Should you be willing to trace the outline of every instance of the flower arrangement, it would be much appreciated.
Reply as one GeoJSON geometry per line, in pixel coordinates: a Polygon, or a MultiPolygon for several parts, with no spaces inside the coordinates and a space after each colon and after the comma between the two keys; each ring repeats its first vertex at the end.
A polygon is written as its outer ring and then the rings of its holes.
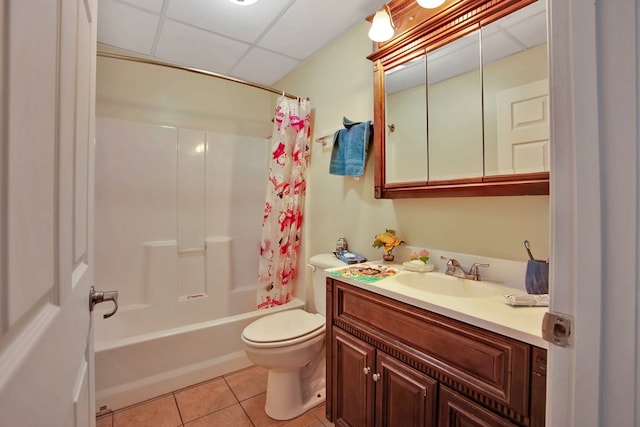
{"type": "Polygon", "coordinates": [[[420,261],[426,265],[429,259],[429,252],[424,249],[419,252],[412,252],[410,255],[410,259],[413,261],[420,261]]]}
{"type": "Polygon", "coordinates": [[[385,253],[384,258],[386,260],[393,260],[392,252],[394,248],[406,242],[398,238],[395,234],[395,230],[390,229],[386,229],[385,233],[377,234],[371,247],[379,248],[383,248],[385,253]]]}

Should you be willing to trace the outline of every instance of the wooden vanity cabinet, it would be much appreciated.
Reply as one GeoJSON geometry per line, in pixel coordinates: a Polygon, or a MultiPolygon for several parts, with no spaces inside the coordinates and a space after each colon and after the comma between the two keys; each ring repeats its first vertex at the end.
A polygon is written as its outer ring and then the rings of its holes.
{"type": "Polygon", "coordinates": [[[436,403],[437,381],[401,362],[359,339],[337,328],[332,343],[332,352],[335,356],[332,361],[332,370],[335,379],[332,383],[336,414],[332,422],[339,426],[370,426],[374,425],[387,426],[419,427],[434,426],[436,421],[436,403]]]}
{"type": "Polygon", "coordinates": [[[461,426],[472,427],[518,426],[517,425],[497,415],[448,388],[443,386],[441,389],[441,396],[439,400],[439,420],[438,427],[457,427],[461,426]]]}
{"type": "Polygon", "coordinates": [[[546,366],[546,350],[423,310],[327,277],[327,418],[339,426],[518,426],[544,426],[545,377],[540,374],[546,366]]]}

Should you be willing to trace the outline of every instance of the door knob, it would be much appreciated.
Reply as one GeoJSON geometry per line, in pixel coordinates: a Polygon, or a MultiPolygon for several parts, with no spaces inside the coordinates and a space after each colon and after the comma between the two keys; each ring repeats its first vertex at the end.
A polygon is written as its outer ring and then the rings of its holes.
{"type": "Polygon", "coordinates": [[[112,311],[103,315],[103,318],[108,318],[112,316],[116,313],[118,309],[118,305],[117,301],[118,297],[118,290],[110,291],[96,291],[93,285],[90,288],[89,303],[89,307],[92,312],[95,305],[107,301],[111,301],[114,303],[114,307],[112,311]]]}

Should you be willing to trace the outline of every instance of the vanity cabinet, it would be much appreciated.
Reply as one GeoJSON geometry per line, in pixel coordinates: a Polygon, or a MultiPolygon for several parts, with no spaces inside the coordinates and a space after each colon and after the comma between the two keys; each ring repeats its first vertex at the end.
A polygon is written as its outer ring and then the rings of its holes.
{"type": "Polygon", "coordinates": [[[436,405],[437,381],[430,377],[359,339],[337,328],[332,343],[332,352],[335,356],[331,363],[335,381],[335,416],[333,421],[336,425],[359,426],[370,426],[374,425],[389,426],[417,427],[434,426],[436,421],[436,405]]]}
{"type": "Polygon", "coordinates": [[[331,278],[327,278],[327,418],[339,426],[544,426],[544,379],[542,364],[546,369],[546,350],[400,302],[331,278]]]}
{"type": "Polygon", "coordinates": [[[446,387],[442,387],[441,392],[439,412],[440,413],[438,426],[443,427],[455,427],[459,426],[474,427],[518,426],[517,425],[491,412],[479,405],[446,387]]]}

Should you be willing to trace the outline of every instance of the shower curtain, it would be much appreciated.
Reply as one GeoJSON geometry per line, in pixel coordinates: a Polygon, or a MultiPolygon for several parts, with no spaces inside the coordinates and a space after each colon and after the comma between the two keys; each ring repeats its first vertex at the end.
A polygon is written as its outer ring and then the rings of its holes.
{"type": "Polygon", "coordinates": [[[292,284],[296,274],[296,262],[299,251],[303,218],[304,197],[306,192],[306,174],[309,158],[310,124],[310,104],[308,100],[292,100],[281,95],[276,104],[272,140],[271,155],[264,212],[260,255],[257,306],[260,309],[286,304],[291,298],[292,284]]]}

